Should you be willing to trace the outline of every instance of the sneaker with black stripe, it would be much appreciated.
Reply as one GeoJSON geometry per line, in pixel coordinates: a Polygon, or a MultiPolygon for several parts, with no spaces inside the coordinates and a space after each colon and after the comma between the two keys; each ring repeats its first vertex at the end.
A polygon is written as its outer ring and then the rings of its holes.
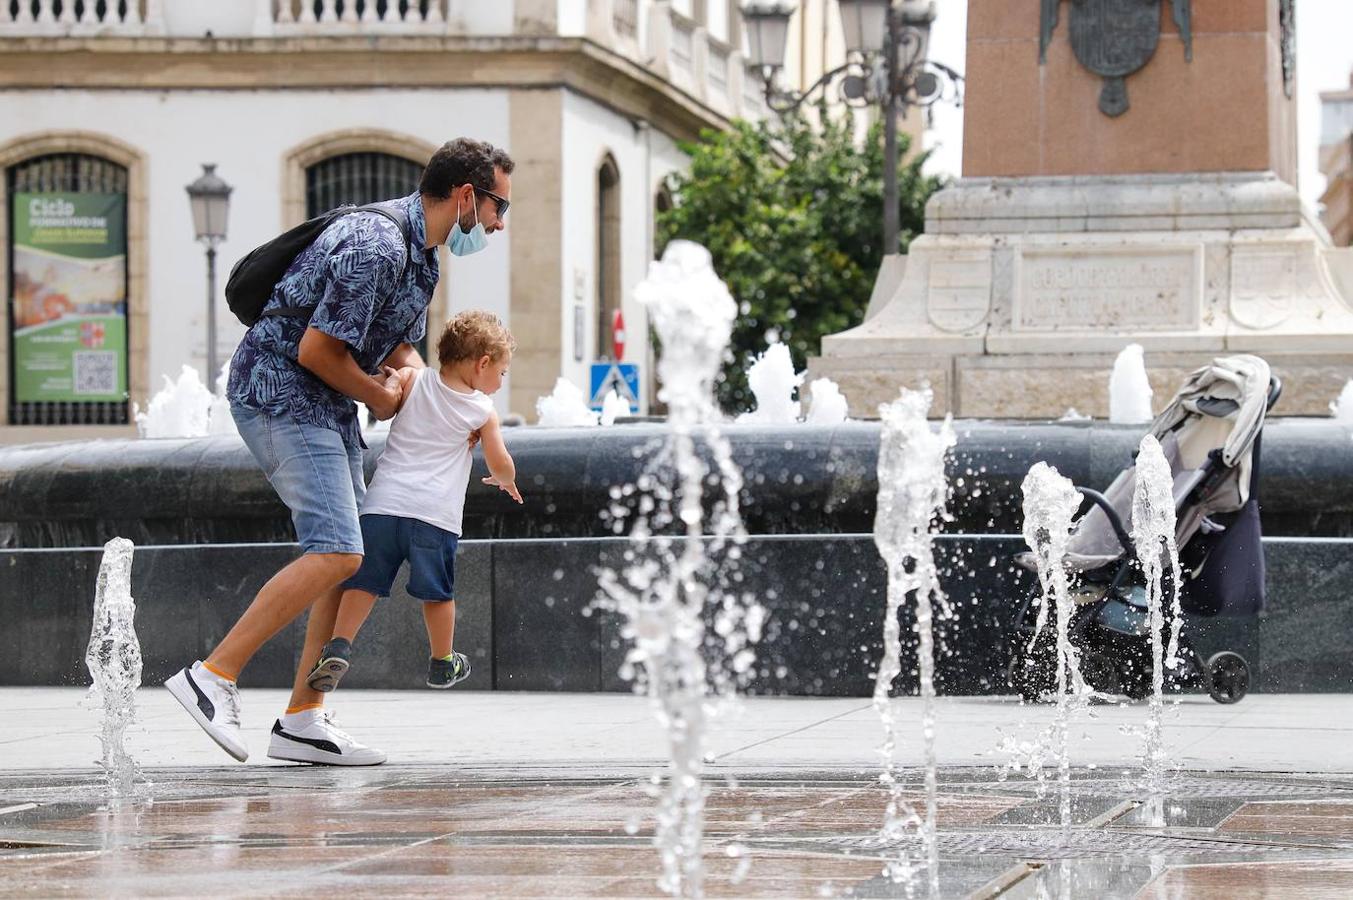
{"type": "Polygon", "coordinates": [[[307,678],[307,684],[311,689],[325,693],[333,691],[350,666],[351,644],[346,638],[336,637],[327,642],[321,650],[318,660],[307,678]]]}
{"type": "Polygon", "coordinates": [[[429,661],[428,673],[426,682],[429,687],[436,689],[447,689],[459,683],[469,677],[471,673],[471,667],[469,659],[463,653],[454,652],[446,659],[432,657],[429,661]]]}
{"type": "Polygon", "coordinates": [[[201,661],[197,661],[191,667],[183,669],[168,679],[164,685],[195,721],[217,744],[238,761],[247,761],[248,747],[242,736],[240,725],[241,710],[238,689],[234,683],[218,676],[204,668],[201,661]]]}
{"type": "Polygon", "coordinates": [[[359,743],[338,726],[330,710],[322,709],[304,717],[299,725],[283,726],[281,719],[276,720],[271,733],[268,756],[273,759],[322,765],[343,766],[368,766],[383,764],[388,759],[384,752],[359,743]]]}

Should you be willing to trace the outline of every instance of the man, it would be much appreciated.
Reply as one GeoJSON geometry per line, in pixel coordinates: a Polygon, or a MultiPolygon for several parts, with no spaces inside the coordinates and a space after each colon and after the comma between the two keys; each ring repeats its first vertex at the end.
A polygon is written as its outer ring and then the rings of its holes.
{"type": "Polygon", "coordinates": [[[266,641],[309,607],[307,631],[288,710],[273,726],[268,756],[275,759],[335,765],[374,765],[386,761],[384,752],[360,744],[336,726],[323,708],[323,695],[306,686],[306,678],[333,629],[343,581],[358,570],[363,552],[358,512],[365,491],[360,428],[353,399],[363,402],[379,420],[393,417],[400,394],[394,368],[425,365],[413,345],[424,336],[426,311],[440,274],[436,248],[445,242],[456,256],[483,249],[487,234],[503,230],[514,163],[504,151],[482,142],[459,138],[439,148],[425,168],[417,193],[385,204],[409,225],[407,236],[396,221],[374,212],[355,212],[337,218],[290,266],[256,323],[249,330],[232,358],[228,394],[239,432],[290,512],[304,554],[268,581],[229,633],[209,656],[172,676],[165,685],[199,725],[228,753],[243,762],[249,753],[240,731],[240,701],[234,680],[266,641]]]}

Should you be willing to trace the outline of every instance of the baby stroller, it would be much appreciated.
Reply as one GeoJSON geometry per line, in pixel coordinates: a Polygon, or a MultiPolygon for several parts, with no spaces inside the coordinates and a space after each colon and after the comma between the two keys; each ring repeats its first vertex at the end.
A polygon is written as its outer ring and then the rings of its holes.
{"type": "MultiPolygon", "coordinates": [[[[1265,417],[1282,392],[1266,361],[1252,355],[1219,358],[1195,371],[1151,427],[1173,472],[1181,578],[1180,609],[1188,616],[1257,616],[1265,600],[1265,572],[1259,513],[1260,439],[1265,417]]],[[[1135,464],[1120,473],[1104,493],[1077,486],[1090,506],[1077,520],[1066,559],[1075,611],[1067,627],[1070,640],[1079,651],[1082,676],[1093,690],[1141,699],[1152,690],[1151,640],[1145,588],[1130,536],[1130,519],[1136,474],[1135,464]]],[[[1049,621],[1035,639],[1034,624],[1042,593],[1035,588],[1016,615],[1008,669],[1009,686],[1027,700],[1033,701],[1056,688],[1055,610],[1049,610],[1049,621]]],[[[1218,703],[1236,703],[1248,692],[1251,670],[1241,654],[1222,650],[1204,661],[1184,634],[1180,635],[1178,664],[1164,673],[1167,690],[1205,689],[1218,703]]],[[[1036,569],[1032,553],[1023,553],[1016,560],[1030,570],[1036,569]]],[[[1173,595],[1173,586],[1164,586],[1166,599],[1173,595]]]]}

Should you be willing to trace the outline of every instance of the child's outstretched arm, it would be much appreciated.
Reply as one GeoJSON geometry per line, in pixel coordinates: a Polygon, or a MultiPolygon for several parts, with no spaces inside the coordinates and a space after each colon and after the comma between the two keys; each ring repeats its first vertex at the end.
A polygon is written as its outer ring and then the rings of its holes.
{"type": "Polygon", "coordinates": [[[483,480],[484,484],[498,487],[519,503],[524,503],[515,483],[516,472],[514,463],[504,444],[498,415],[494,412],[480,430],[484,458],[491,475],[483,480]]]}

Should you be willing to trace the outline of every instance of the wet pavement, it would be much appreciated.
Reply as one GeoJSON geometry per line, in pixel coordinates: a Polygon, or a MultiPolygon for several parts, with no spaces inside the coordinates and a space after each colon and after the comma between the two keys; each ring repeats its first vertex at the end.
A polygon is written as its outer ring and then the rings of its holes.
{"type": "MultiPolygon", "coordinates": [[[[146,767],[146,801],[110,805],[103,801],[92,712],[79,708],[77,690],[0,688],[0,896],[279,896],[296,894],[485,897],[657,897],[658,857],[651,845],[653,777],[661,765],[662,741],[642,699],[618,696],[352,692],[340,707],[351,732],[379,736],[392,761],[382,767],[343,770],[269,764],[261,754],[275,692],[245,692],[246,718],[257,756],[249,765],[222,765],[226,758],[154,690],[140,692],[141,728],[131,746],[146,767]]],[[[952,731],[940,777],[940,883],[944,897],[1341,897],[1353,895],[1353,748],[1348,697],[1253,697],[1229,709],[1188,699],[1166,722],[1166,737],[1188,767],[1170,776],[1164,798],[1152,799],[1138,785],[1137,740],[1121,730],[1144,716],[1143,708],[1100,707],[1073,741],[1072,829],[1061,829],[1054,771],[1042,783],[1020,771],[1001,778],[998,733],[1020,737],[1048,722],[1052,711],[993,697],[943,701],[940,728],[952,731]],[[1283,752],[1304,765],[1261,771],[1283,752]]],[[[883,844],[877,836],[886,797],[872,769],[879,728],[864,700],[752,700],[712,735],[705,852],[710,897],[903,897],[907,889],[881,876],[884,861],[917,846],[883,844]]],[[[902,763],[915,758],[915,701],[902,700],[902,763]]]]}

